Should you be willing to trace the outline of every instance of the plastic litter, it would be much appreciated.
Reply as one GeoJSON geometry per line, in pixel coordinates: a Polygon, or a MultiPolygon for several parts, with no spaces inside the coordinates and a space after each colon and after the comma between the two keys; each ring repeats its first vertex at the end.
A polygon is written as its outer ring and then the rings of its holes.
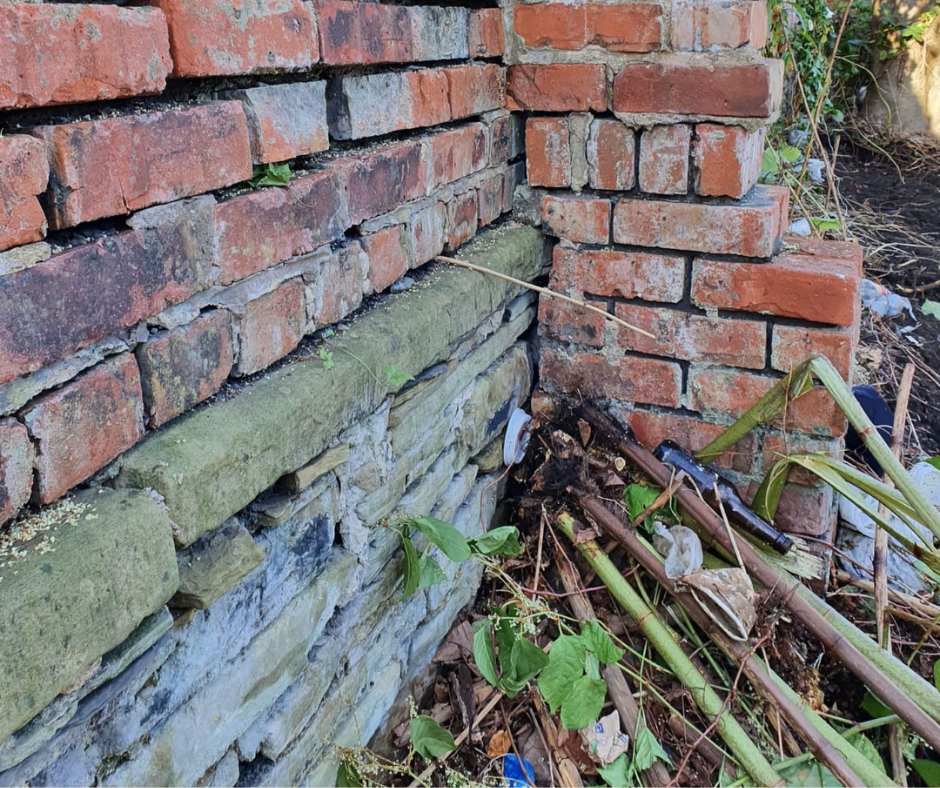
{"type": "Polygon", "coordinates": [[[808,219],[802,218],[794,221],[789,225],[788,232],[793,235],[801,237],[809,237],[812,233],[812,226],[808,219]]]}
{"type": "MultiPolygon", "coordinates": [[[[855,398],[887,444],[891,446],[893,430],[893,410],[885,401],[874,387],[869,385],[858,385],[853,387],[852,392],[855,398]]],[[[875,475],[880,477],[884,474],[880,465],[867,448],[854,428],[850,425],[846,434],[846,450],[864,461],[875,475]]]]}
{"type": "Polygon", "coordinates": [[[503,463],[508,466],[520,463],[524,459],[530,436],[528,426],[531,421],[531,416],[521,409],[517,408],[511,414],[505,434],[503,448],[503,463]]]}
{"type": "Polygon", "coordinates": [[[915,318],[910,300],[895,293],[876,282],[868,279],[863,279],[860,284],[860,292],[862,305],[878,317],[886,318],[900,316],[904,311],[908,312],[911,318],[915,318]]]}
{"type": "Polygon", "coordinates": [[[687,527],[677,525],[668,530],[662,523],[657,521],[654,526],[653,544],[661,554],[665,555],[664,566],[667,577],[675,580],[699,570],[703,562],[703,553],[701,543],[696,533],[687,527]]]}
{"type": "Polygon", "coordinates": [[[520,760],[515,754],[506,754],[503,759],[503,774],[506,784],[510,788],[525,788],[530,785],[535,785],[536,781],[535,772],[532,763],[527,759],[520,760]]]}
{"type": "Polygon", "coordinates": [[[823,160],[816,158],[811,158],[806,161],[807,170],[810,180],[817,184],[822,184],[825,180],[825,166],[823,160]]]}
{"type": "Polygon", "coordinates": [[[581,735],[587,747],[588,752],[595,761],[605,766],[611,763],[628,750],[630,740],[628,736],[621,731],[621,720],[617,711],[613,710],[590,726],[581,730],[581,735]]]}

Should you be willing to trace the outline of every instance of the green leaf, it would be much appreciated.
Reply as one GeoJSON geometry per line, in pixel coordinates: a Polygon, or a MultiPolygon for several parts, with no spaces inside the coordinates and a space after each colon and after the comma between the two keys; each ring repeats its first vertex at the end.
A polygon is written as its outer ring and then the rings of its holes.
{"type": "Polygon", "coordinates": [[[924,782],[928,788],[936,788],[940,787],[940,763],[926,759],[916,759],[912,761],[911,765],[924,782]]]}
{"type": "Polygon", "coordinates": [[[584,661],[585,649],[579,637],[564,635],[555,640],[549,652],[548,663],[539,674],[538,687],[552,713],[556,713],[571,693],[573,685],[584,674],[584,661]]]}
{"type": "Polygon", "coordinates": [[[423,555],[419,561],[419,581],[418,588],[427,588],[446,580],[446,576],[441,568],[438,564],[431,556],[423,555]]]}
{"type": "Polygon", "coordinates": [[[456,562],[464,561],[470,557],[470,548],[465,537],[451,524],[435,518],[426,516],[414,517],[411,522],[427,539],[444,552],[447,557],[456,562]]]}
{"type": "MultiPolygon", "coordinates": [[[[634,520],[654,502],[661,492],[659,488],[634,483],[627,486],[624,491],[624,500],[627,506],[630,519],[634,520]]],[[[642,524],[644,530],[651,534],[653,529],[654,519],[668,520],[674,522],[678,520],[677,515],[671,504],[655,510],[647,516],[642,524]]]]}
{"type": "Polygon", "coordinates": [[[361,788],[363,785],[363,781],[354,764],[344,761],[340,765],[337,773],[336,782],[336,788],[361,788]]]}
{"type": "Polygon", "coordinates": [[[926,299],[921,306],[921,311],[926,315],[928,315],[936,319],[940,320],[940,302],[929,299],[926,299]]]}
{"type": "Polygon", "coordinates": [[[787,144],[783,144],[779,150],[779,156],[782,161],[788,164],[793,164],[799,161],[802,157],[802,151],[797,147],[787,144]]]}
{"type": "Polygon", "coordinates": [[[455,742],[453,736],[430,717],[425,715],[420,715],[410,720],[410,737],[412,746],[418,754],[429,760],[438,758],[451,752],[455,747],[455,742]]]}
{"type": "Polygon", "coordinates": [[[494,629],[496,646],[498,650],[499,670],[504,678],[512,676],[512,665],[511,660],[513,647],[518,638],[515,627],[515,619],[517,615],[517,607],[511,603],[500,607],[494,629]]]}
{"type": "Polygon", "coordinates": [[[597,768],[598,775],[602,778],[607,785],[613,788],[624,788],[633,784],[630,778],[630,766],[626,754],[622,754],[607,766],[597,768]]]}
{"type": "Polygon", "coordinates": [[[540,672],[548,663],[549,659],[547,654],[535,644],[524,638],[518,638],[512,646],[511,657],[512,674],[517,681],[526,682],[540,672]]]}
{"type": "Polygon", "coordinates": [[[413,542],[407,532],[402,534],[402,544],[404,555],[404,575],[403,594],[406,599],[419,589],[421,572],[420,562],[417,550],[413,542]]]}
{"type": "Polygon", "coordinates": [[[651,767],[657,759],[671,765],[670,758],[652,732],[642,721],[634,739],[634,765],[637,770],[643,771],[651,767]]]}
{"type": "Polygon", "coordinates": [[[590,725],[598,719],[604,703],[607,689],[606,684],[602,679],[589,677],[585,675],[576,680],[570,688],[570,692],[561,707],[561,722],[566,729],[577,730],[590,725]]]}
{"type": "Polygon", "coordinates": [[[780,162],[778,157],[774,150],[769,146],[765,148],[762,159],[761,177],[776,176],[780,170],[780,162]]]}
{"type": "Polygon", "coordinates": [[[412,376],[393,365],[389,365],[384,370],[386,380],[390,387],[397,390],[413,379],[412,376]]]}
{"type": "Polygon", "coordinates": [[[940,469],[940,456],[938,456],[927,459],[926,462],[938,469],[940,469]]]}
{"type": "Polygon", "coordinates": [[[491,638],[492,625],[489,619],[484,619],[474,624],[473,651],[474,661],[483,678],[494,687],[499,687],[499,677],[496,666],[496,659],[491,638]]]}
{"type": "Polygon", "coordinates": [[[523,547],[519,539],[518,529],[514,526],[500,526],[486,532],[480,536],[470,539],[468,543],[472,552],[483,555],[515,556],[522,553],[523,547]]]}
{"type": "Polygon", "coordinates": [[[592,652],[601,663],[610,664],[618,662],[624,654],[624,650],[616,646],[607,632],[595,618],[582,623],[580,636],[586,648],[592,652]]]}
{"type": "Polygon", "coordinates": [[[885,773],[885,766],[882,758],[877,748],[869,738],[863,733],[857,733],[847,738],[847,742],[853,746],[862,756],[876,767],[880,772],[885,773]]]}
{"type": "Polygon", "coordinates": [[[862,710],[869,714],[871,718],[876,719],[886,716],[892,713],[891,709],[889,708],[873,695],[870,690],[866,690],[866,693],[861,704],[862,710]]]}
{"type": "Polygon", "coordinates": [[[268,164],[262,167],[256,167],[252,178],[250,182],[253,187],[271,186],[286,186],[290,181],[292,177],[291,167],[289,163],[284,163],[280,164],[268,164]]]}
{"type": "Polygon", "coordinates": [[[786,785],[795,788],[837,788],[843,784],[833,775],[829,769],[821,765],[815,760],[810,760],[780,771],[780,776],[784,778],[786,785]]]}
{"type": "Polygon", "coordinates": [[[826,218],[811,218],[810,221],[813,226],[816,230],[821,232],[830,231],[836,231],[841,228],[841,224],[838,219],[826,218]]]}
{"type": "Polygon", "coordinates": [[[318,357],[323,364],[325,369],[329,371],[333,369],[335,365],[332,352],[329,351],[324,348],[320,348],[318,352],[318,357]]]}

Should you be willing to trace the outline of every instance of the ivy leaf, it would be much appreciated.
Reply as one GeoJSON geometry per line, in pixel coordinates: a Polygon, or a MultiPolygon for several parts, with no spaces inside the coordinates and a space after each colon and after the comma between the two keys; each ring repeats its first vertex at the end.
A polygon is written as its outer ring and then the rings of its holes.
{"type": "Polygon", "coordinates": [[[421,568],[418,553],[409,534],[406,532],[402,534],[402,544],[404,555],[404,575],[403,592],[404,598],[407,598],[417,591],[420,585],[421,568]]]}
{"type": "Polygon", "coordinates": [[[616,646],[603,626],[595,618],[582,623],[580,637],[585,645],[597,658],[601,663],[610,664],[618,662],[624,656],[624,650],[616,646]]]}
{"type": "Polygon", "coordinates": [[[433,719],[425,715],[419,715],[411,720],[409,724],[411,744],[415,751],[420,755],[429,760],[438,758],[451,752],[456,746],[453,736],[433,719]]]}
{"type": "Polygon", "coordinates": [[[940,784],[940,765],[936,762],[926,759],[916,759],[912,761],[911,765],[924,782],[928,788],[937,788],[940,784]]]}
{"type": "Polygon", "coordinates": [[[562,704],[560,717],[562,724],[566,729],[575,730],[586,727],[597,720],[603,707],[607,689],[606,684],[602,679],[594,678],[585,675],[577,679],[571,687],[568,696],[562,704]]]}
{"type": "Polygon", "coordinates": [[[468,543],[471,551],[478,554],[488,555],[515,556],[521,554],[523,550],[522,544],[520,543],[518,529],[514,526],[500,526],[486,532],[480,536],[470,539],[468,543]]]}
{"type": "Polygon", "coordinates": [[[621,754],[615,760],[605,767],[598,767],[597,772],[607,785],[613,788],[623,788],[632,784],[630,777],[630,765],[628,760],[626,754],[621,754]]]}
{"type": "Polygon", "coordinates": [[[410,521],[427,539],[444,552],[447,557],[456,562],[467,560],[470,556],[470,549],[466,538],[451,524],[432,517],[423,516],[414,518],[410,521]]]}
{"type": "Polygon", "coordinates": [[[634,765],[637,770],[643,771],[651,767],[657,759],[671,765],[670,758],[652,732],[645,724],[641,724],[635,736],[634,745],[634,765]]]}
{"type": "Polygon", "coordinates": [[[499,687],[499,677],[496,667],[496,659],[491,638],[492,625],[489,619],[484,619],[474,624],[473,651],[474,661],[483,678],[494,687],[499,687]]]}
{"type": "Polygon", "coordinates": [[[549,652],[548,663],[539,674],[538,687],[552,713],[556,713],[568,697],[575,682],[583,675],[585,649],[579,638],[565,635],[555,640],[549,652]]]}

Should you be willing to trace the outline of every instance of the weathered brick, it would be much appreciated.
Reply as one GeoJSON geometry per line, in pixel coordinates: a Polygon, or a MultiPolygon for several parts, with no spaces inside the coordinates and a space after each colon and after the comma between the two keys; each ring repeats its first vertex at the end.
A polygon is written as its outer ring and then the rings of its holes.
{"type": "Polygon", "coordinates": [[[616,305],[616,315],[625,321],[656,335],[651,338],[622,327],[618,329],[619,342],[623,349],[697,362],[731,365],[760,370],[765,366],[766,324],[762,321],[711,317],[670,309],[620,303],[616,305]]]}
{"type": "Polygon", "coordinates": [[[363,248],[369,259],[369,280],[373,291],[382,292],[404,275],[409,268],[408,251],[402,225],[394,225],[362,237],[361,241],[363,248]]]}
{"type": "Polygon", "coordinates": [[[639,357],[622,357],[614,361],[601,354],[585,352],[562,353],[551,348],[543,348],[541,355],[540,375],[543,387],[590,399],[610,400],[651,404],[675,407],[679,405],[681,390],[681,371],[678,364],[662,360],[639,357]]]}
{"type": "Polygon", "coordinates": [[[233,184],[251,178],[252,166],[247,124],[241,105],[234,101],[222,101],[194,107],[145,114],[39,127],[33,132],[49,143],[52,185],[49,224],[55,228],[70,227],[92,219],[124,214],[158,203],[166,202],[233,184]]]}
{"type": "Polygon", "coordinates": [[[208,284],[212,256],[211,219],[213,199],[204,197],[139,213],[131,220],[139,228],[90,244],[79,246],[22,270],[0,278],[0,383],[38,369],[105,338],[114,335],[169,306],[185,300],[208,284]]]}
{"type": "Polygon", "coordinates": [[[224,310],[215,310],[198,317],[190,323],[155,336],[137,347],[135,352],[140,372],[147,422],[150,427],[157,427],[167,422],[216,393],[230,374],[234,362],[232,314],[224,310]]]}
{"type": "Polygon", "coordinates": [[[746,199],[734,204],[708,204],[629,198],[620,199],[614,208],[613,239],[618,243],[687,251],[701,251],[716,254],[729,254],[750,257],[770,257],[776,249],[787,213],[787,195],[772,187],[760,187],[751,191],[746,199]]]}
{"type": "Polygon", "coordinates": [[[468,57],[468,13],[466,9],[455,7],[411,6],[344,0],[317,0],[321,57],[325,64],[350,65],[462,59],[468,57]]]}
{"type": "Polygon", "coordinates": [[[639,180],[641,191],[660,194],[686,194],[688,190],[689,159],[691,136],[691,126],[677,124],[676,125],[656,126],[643,132],[640,139],[639,180]]]}
{"type": "Polygon", "coordinates": [[[581,50],[587,43],[586,13],[583,4],[571,5],[559,3],[529,4],[519,3],[513,7],[513,26],[516,34],[528,47],[547,47],[565,50],[581,50]]]}
{"type": "Polygon", "coordinates": [[[158,10],[143,8],[128,8],[99,4],[52,4],[8,3],[0,6],[0,109],[94,101],[161,92],[172,67],[166,22],[158,10]]]}
{"type": "Polygon", "coordinates": [[[232,93],[231,97],[241,100],[248,121],[253,159],[255,163],[279,162],[325,150],[329,148],[325,92],[326,84],[323,80],[290,84],[264,85],[232,93]]]}
{"type": "Polygon", "coordinates": [[[37,196],[45,190],[48,180],[49,168],[44,145],[37,139],[24,135],[0,136],[0,251],[22,244],[40,240],[45,236],[46,220],[37,196]]]}
{"type": "Polygon", "coordinates": [[[770,117],[777,111],[782,95],[782,63],[773,59],[754,63],[718,63],[695,56],[684,56],[652,63],[630,63],[614,78],[612,106],[615,113],[657,113],[727,117],[770,117]]]}
{"type": "Polygon", "coordinates": [[[505,47],[502,14],[501,10],[497,8],[483,8],[470,11],[468,32],[469,42],[469,56],[474,57],[496,57],[502,55],[505,47]]]}
{"type": "Polygon", "coordinates": [[[426,141],[425,153],[430,163],[430,169],[427,188],[429,192],[479,171],[486,167],[486,135],[484,125],[477,123],[472,123],[467,125],[433,134],[426,141]]]}
{"type": "Polygon", "coordinates": [[[768,30],[767,4],[765,0],[724,0],[718,3],[711,0],[672,0],[672,48],[681,51],[714,51],[744,47],[762,49],[766,43],[768,30]]]}
{"type": "Polygon", "coordinates": [[[132,354],[126,353],[107,360],[80,375],[58,390],[40,396],[24,414],[24,420],[32,436],[37,442],[35,496],[40,504],[47,504],[59,498],[76,485],[87,479],[137,442],[143,435],[143,402],[137,365],[132,354]]]}
{"type": "Polygon", "coordinates": [[[563,50],[579,50],[589,45],[596,45],[615,52],[647,52],[660,48],[662,8],[658,4],[638,3],[615,5],[596,3],[568,5],[563,3],[521,4],[514,6],[514,30],[523,43],[530,47],[545,47],[563,50]]]}
{"type": "Polygon", "coordinates": [[[578,250],[556,245],[553,255],[552,287],[602,296],[675,303],[682,299],[684,289],[686,262],[683,256],[613,250],[578,250]]]}
{"type": "Polygon", "coordinates": [[[346,185],[350,225],[356,225],[367,219],[389,211],[403,204],[426,194],[427,183],[426,168],[423,164],[421,143],[412,141],[404,141],[384,146],[372,151],[353,153],[330,164],[331,168],[346,185]]]}
{"type": "Polygon", "coordinates": [[[451,110],[451,118],[455,120],[466,117],[501,108],[505,102],[506,80],[506,68],[496,64],[471,64],[452,67],[445,70],[448,83],[448,94],[451,110]]]}
{"type": "MultiPolygon", "coordinates": [[[[637,440],[644,446],[651,450],[665,440],[673,440],[688,451],[695,452],[705,447],[724,432],[727,427],[683,414],[636,409],[628,415],[628,424],[637,440]]],[[[754,435],[747,435],[714,461],[719,466],[743,472],[750,472],[754,451],[754,435]]]]}
{"type": "Polygon", "coordinates": [[[274,290],[248,303],[239,324],[239,352],[235,373],[241,375],[248,375],[264,369],[296,348],[304,334],[306,319],[304,283],[298,278],[287,281],[274,290]]]}
{"type": "Polygon", "coordinates": [[[343,319],[352,312],[361,304],[368,275],[368,258],[359,245],[355,243],[331,255],[314,275],[309,278],[307,295],[309,316],[317,328],[335,323],[343,319]]]}
{"type": "Polygon", "coordinates": [[[772,342],[771,367],[780,371],[787,372],[813,355],[822,355],[829,359],[844,379],[850,381],[852,364],[856,344],[853,326],[842,329],[826,329],[778,324],[773,327],[772,342]]]}
{"type": "Polygon", "coordinates": [[[589,182],[592,188],[624,191],[632,189],[635,183],[635,135],[633,130],[617,120],[609,119],[594,119],[591,124],[587,147],[587,157],[589,169],[589,182]]]}
{"type": "Polygon", "coordinates": [[[17,512],[29,501],[32,487],[34,451],[26,429],[24,425],[12,419],[0,419],[0,526],[16,516],[17,512]]]}
{"type": "Polygon", "coordinates": [[[524,152],[524,125],[523,118],[517,113],[507,113],[494,116],[490,116],[490,140],[489,163],[493,165],[504,163],[517,157],[524,152]]]}
{"type": "Polygon", "coordinates": [[[563,341],[599,348],[604,347],[605,329],[605,318],[599,314],[551,297],[543,297],[539,299],[538,325],[542,334],[563,341]]]}
{"type": "Polygon", "coordinates": [[[478,214],[479,224],[482,227],[492,223],[503,213],[504,199],[504,173],[497,173],[483,180],[477,189],[478,214]]]}
{"type": "Polygon", "coordinates": [[[604,111],[608,108],[605,66],[597,64],[524,64],[510,66],[507,87],[508,103],[512,109],[558,112],[579,111],[604,111]]]}
{"type": "Polygon", "coordinates": [[[294,178],[286,188],[267,188],[245,194],[218,204],[215,210],[215,224],[218,240],[218,259],[221,283],[228,284],[294,256],[311,252],[319,246],[341,237],[349,225],[339,177],[332,170],[322,170],[294,178]]]}
{"type": "Polygon", "coordinates": [[[566,187],[571,186],[571,155],[569,127],[567,117],[535,117],[527,119],[525,129],[526,162],[528,181],[531,186],[566,187]]]}
{"type": "Polygon", "coordinates": [[[566,196],[544,195],[540,204],[541,218],[550,234],[577,243],[607,243],[610,238],[610,202],[607,200],[584,196],[566,196]]]}
{"type": "Polygon", "coordinates": [[[696,168],[695,181],[695,190],[698,195],[708,196],[741,198],[756,184],[761,171],[765,134],[765,129],[750,131],[740,127],[711,124],[698,124],[696,128],[693,156],[696,168]]]}
{"type": "Polygon", "coordinates": [[[305,70],[318,61],[319,56],[313,8],[301,0],[149,0],[166,14],[169,30],[174,76],[186,77],[231,75],[305,70]]]}
{"type": "Polygon", "coordinates": [[[447,204],[447,241],[444,249],[451,251],[455,250],[475,235],[478,224],[478,214],[477,193],[474,188],[452,198],[447,204]]]}
{"type": "Polygon", "coordinates": [[[420,266],[432,259],[443,251],[445,240],[446,214],[446,208],[443,203],[435,202],[413,213],[408,222],[408,240],[411,258],[414,266],[420,266]]]}
{"type": "Polygon", "coordinates": [[[756,265],[701,259],[694,261],[692,280],[692,300],[702,307],[741,310],[808,320],[834,325],[851,326],[855,323],[860,279],[852,264],[842,259],[811,255],[785,253],[774,257],[769,264],[756,265]]]}

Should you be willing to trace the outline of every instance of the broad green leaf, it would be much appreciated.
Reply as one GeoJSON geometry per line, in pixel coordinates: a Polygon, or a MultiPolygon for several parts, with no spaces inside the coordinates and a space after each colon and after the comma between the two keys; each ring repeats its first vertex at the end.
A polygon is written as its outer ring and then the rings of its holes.
{"type": "Polygon", "coordinates": [[[607,632],[597,620],[592,619],[582,623],[580,636],[584,644],[597,658],[602,663],[609,664],[618,662],[624,654],[624,650],[616,646],[607,632]]]}
{"type": "Polygon", "coordinates": [[[780,776],[784,778],[787,785],[796,788],[838,788],[842,785],[829,769],[823,766],[813,759],[780,771],[780,776]]]}
{"type": "Polygon", "coordinates": [[[474,661],[483,678],[494,687],[499,686],[499,677],[496,666],[496,658],[493,648],[491,637],[492,624],[488,619],[484,619],[474,624],[473,651],[474,661]]]}
{"type": "Polygon", "coordinates": [[[886,716],[892,713],[891,709],[889,708],[873,695],[870,690],[867,689],[861,705],[862,710],[869,714],[871,718],[876,719],[886,716]]]}
{"type": "Polygon", "coordinates": [[[491,555],[514,556],[521,554],[523,550],[522,544],[520,543],[518,529],[514,526],[501,526],[490,530],[480,536],[469,540],[469,546],[472,552],[484,555],[491,555]]]}
{"type": "Polygon", "coordinates": [[[940,763],[926,759],[916,759],[911,762],[911,765],[924,782],[928,788],[936,788],[940,787],[940,763]]]}
{"type": "Polygon", "coordinates": [[[413,542],[407,532],[402,534],[402,544],[404,555],[404,573],[403,594],[405,598],[410,597],[420,586],[420,580],[421,570],[419,556],[413,542]]]}
{"type": "Polygon", "coordinates": [[[595,679],[600,679],[600,663],[596,656],[592,653],[588,652],[585,656],[585,672],[588,677],[595,679]]]}
{"type": "Polygon", "coordinates": [[[512,659],[512,653],[514,645],[518,638],[515,626],[515,620],[517,613],[516,605],[508,604],[501,607],[498,612],[498,616],[494,629],[495,641],[498,652],[499,671],[504,678],[513,676],[512,659]]]}
{"type": "Polygon", "coordinates": [[[518,638],[513,645],[511,658],[512,674],[516,680],[526,682],[540,672],[548,663],[548,655],[534,643],[524,638],[518,638]]]}
{"type": "Polygon", "coordinates": [[[254,187],[265,186],[285,186],[290,182],[292,175],[291,167],[289,163],[284,163],[280,164],[268,164],[263,167],[259,167],[255,169],[254,174],[250,182],[254,187]]]}
{"type": "Polygon", "coordinates": [[[354,764],[344,761],[340,765],[337,773],[336,782],[336,788],[362,788],[363,782],[354,764]]]}
{"type": "Polygon", "coordinates": [[[774,463],[767,472],[752,500],[751,505],[755,514],[772,523],[774,520],[782,493],[788,478],[791,465],[787,458],[782,458],[774,463]]]}
{"type": "Polygon", "coordinates": [[[419,581],[418,588],[428,588],[447,579],[441,568],[433,558],[427,555],[422,555],[419,561],[419,581]]]}
{"type": "Polygon", "coordinates": [[[576,680],[570,688],[570,692],[562,704],[560,717],[563,726],[570,730],[577,730],[592,724],[598,719],[604,703],[607,689],[606,684],[602,679],[594,678],[585,675],[576,680]]]}
{"type": "Polygon", "coordinates": [[[921,307],[921,312],[934,318],[940,320],[940,302],[929,299],[926,299],[921,307]]]}
{"type": "Polygon", "coordinates": [[[802,153],[800,149],[794,146],[788,144],[784,144],[780,148],[778,152],[781,160],[789,165],[797,162],[802,158],[802,153]]]}
{"type": "Polygon", "coordinates": [[[598,775],[602,778],[607,785],[613,788],[625,788],[632,785],[630,778],[630,765],[628,760],[626,754],[622,754],[607,766],[597,768],[598,775]]]}
{"type": "Polygon", "coordinates": [[[764,151],[762,159],[761,177],[773,176],[778,174],[780,169],[780,164],[778,156],[772,148],[768,146],[764,151]]]}
{"type": "Polygon", "coordinates": [[[470,549],[465,537],[451,524],[435,518],[426,516],[412,518],[411,523],[431,542],[440,549],[453,561],[458,562],[466,560],[470,557],[470,549]]]}
{"type": "MultiPolygon", "coordinates": [[[[627,486],[624,491],[624,499],[631,520],[634,520],[654,502],[661,492],[659,488],[634,483],[627,486]]],[[[641,525],[648,533],[652,533],[654,518],[677,521],[677,515],[671,504],[659,508],[646,517],[641,525]]]]}
{"type": "Polygon", "coordinates": [[[885,773],[885,766],[882,758],[877,748],[867,736],[863,733],[857,733],[847,738],[847,742],[853,746],[862,756],[876,767],[880,772],[885,773]]]}
{"type": "Polygon", "coordinates": [[[634,738],[634,764],[637,770],[642,771],[651,767],[657,759],[671,765],[670,758],[652,732],[642,721],[634,738]]]}
{"type": "Polygon", "coordinates": [[[578,637],[564,635],[555,640],[549,652],[548,663],[539,674],[538,687],[552,713],[556,713],[571,693],[573,685],[584,674],[584,660],[585,648],[578,637]]]}
{"type": "Polygon", "coordinates": [[[425,715],[420,715],[410,720],[410,737],[412,746],[417,753],[429,760],[438,758],[451,752],[455,747],[455,742],[453,736],[433,719],[425,715]]]}

